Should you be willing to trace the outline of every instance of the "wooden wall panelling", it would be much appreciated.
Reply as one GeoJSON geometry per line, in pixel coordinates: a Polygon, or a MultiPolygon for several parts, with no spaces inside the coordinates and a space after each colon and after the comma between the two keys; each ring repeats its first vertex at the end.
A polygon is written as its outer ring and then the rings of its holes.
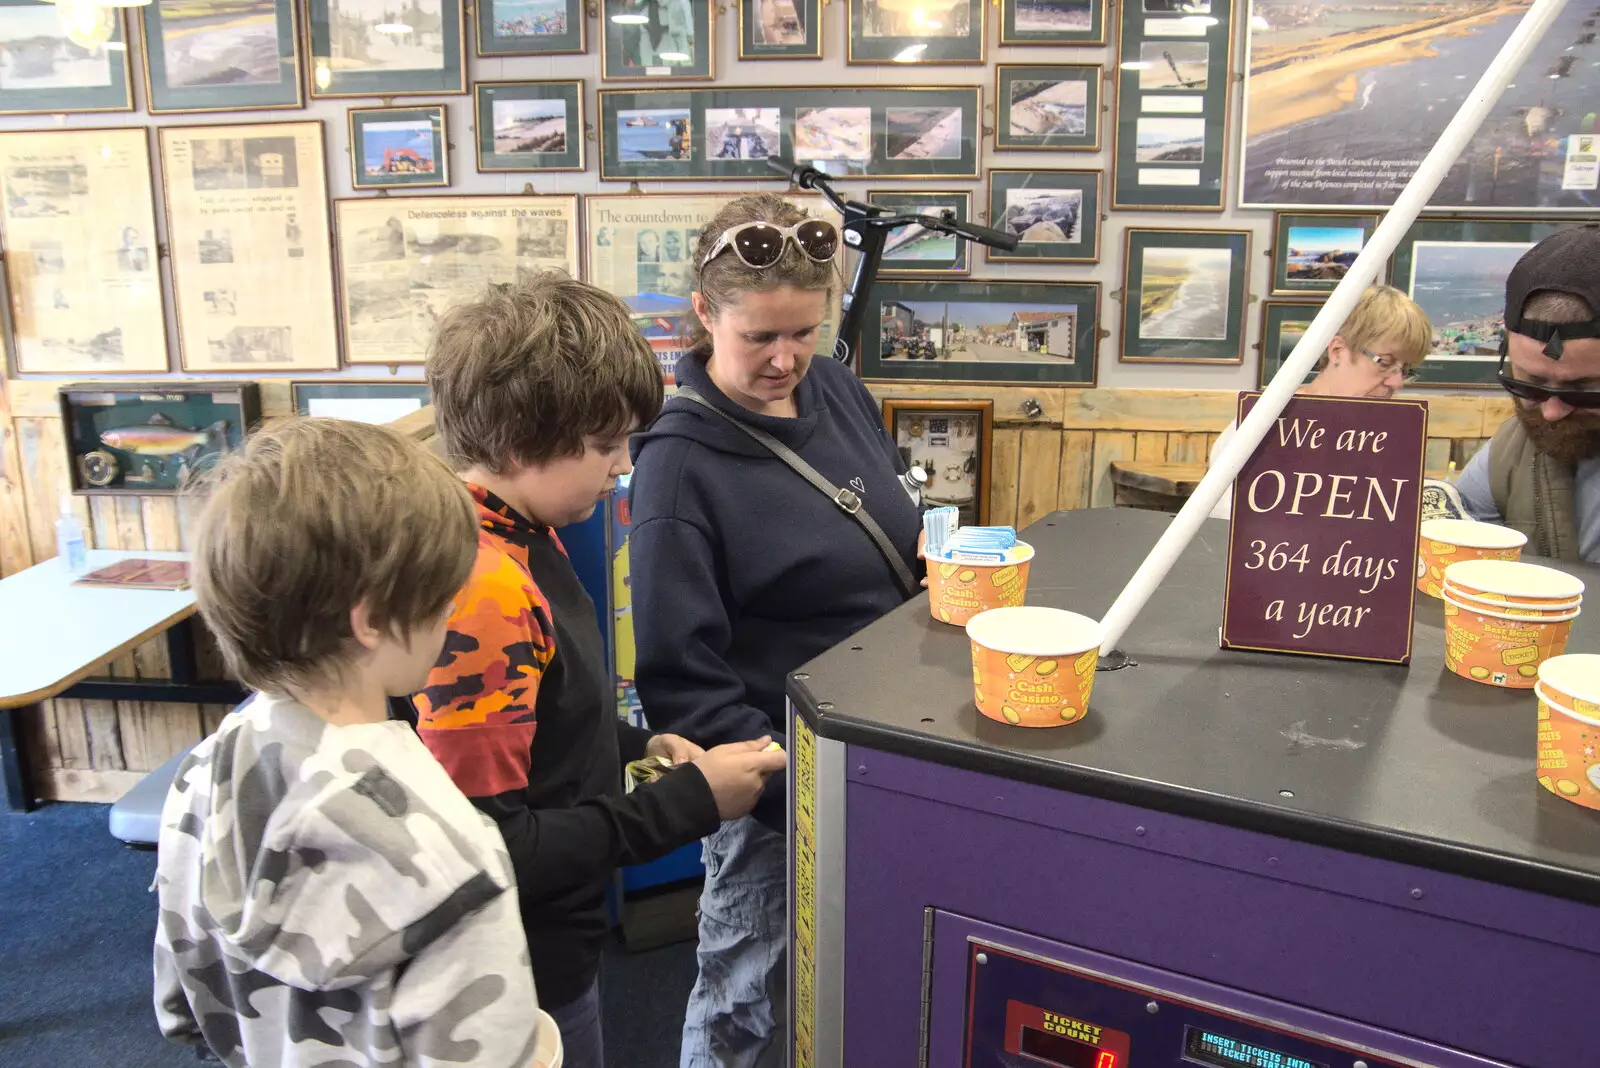
{"type": "Polygon", "coordinates": [[[1135,459],[1139,461],[1159,463],[1167,460],[1167,434],[1159,432],[1138,432],[1135,436],[1135,459]]]}
{"type": "MultiPolygon", "coordinates": [[[[91,768],[126,770],[116,703],[108,701],[86,700],[81,702],[83,719],[87,730],[91,768]]],[[[92,523],[89,539],[92,547],[102,549],[123,549],[123,531],[118,522],[116,498],[105,496],[89,497],[92,523]]],[[[110,662],[107,674],[112,677],[132,677],[136,675],[131,652],[110,662]]]]}
{"type": "Polygon", "coordinates": [[[1060,477],[1058,491],[1058,508],[1067,510],[1089,508],[1094,467],[1094,433],[1087,431],[1068,431],[1061,432],[1061,452],[1060,477]]]}
{"type": "Polygon", "coordinates": [[[1134,389],[1096,390],[1067,391],[1063,422],[1065,428],[1072,429],[1186,432],[1214,430],[1218,432],[1233,419],[1237,400],[1236,392],[1224,391],[1149,390],[1134,389]]]}
{"type": "Polygon", "coordinates": [[[1060,483],[1061,447],[1060,432],[1052,428],[1030,428],[1022,431],[1017,516],[1014,526],[1023,528],[1045,515],[1056,510],[1060,483]]]}
{"type": "Polygon", "coordinates": [[[1022,430],[1013,428],[996,427],[992,435],[990,524],[1000,526],[1016,526],[1022,430]]]}
{"type": "Polygon", "coordinates": [[[1456,465],[1458,471],[1464,470],[1467,465],[1480,450],[1488,444],[1489,438],[1464,438],[1453,441],[1452,459],[1456,465]]]}
{"type": "Polygon", "coordinates": [[[1426,440],[1425,448],[1424,471],[1437,474],[1447,471],[1452,458],[1453,442],[1450,438],[1431,437],[1426,440]]]}
{"type": "Polygon", "coordinates": [[[1113,461],[1135,459],[1137,435],[1131,432],[1101,432],[1094,435],[1092,480],[1089,507],[1109,507],[1113,505],[1114,489],[1109,473],[1109,466],[1113,461]]]}
{"type": "Polygon", "coordinates": [[[1166,460],[1175,463],[1205,463],[1208,457],[1209,435],[1202,433],[1175,433],[1168,434],[1167,453],[1166,460]]]}
{"type": "MultiPolygon", "coordinates": [[[[922,384],[901,382],[867,381],[867,388],[879,402],[886,398],[929,399],[988,399],[994,401],[994,419],[997,424],[1018,423],[1033,426],[1061,426],[1068,395],[1084,391],[1044,386],[989,386],[959,383],[947,384],[922,384]],[[1031,399],[1043,409],[1039,416],[1029,418],[1023,407],[1031,399]]],[[[407,420],[418,418],[418,412],[390,424],[399,430],[407,420]]]]}
{"type": "Polygon", "coordinates": [[[34,561],[28,522],[20,445],[13,423],[8,383],[0,376],[0,578],[27,569],[34,561]]]}
{"type": "MultiPolygon", "coordinates": [[[[128,702],[118,705],[125,762],[130,770],[152,770],[202,737],[200,708],[193,704],[128,702]]],[[[130,500],[138,505],[145,549],[173,552],[181,548],[177,499],[169,496],[148,496],[130,500]]],[[[147,642],[135,650],[135,662],[141,678],[170,678],[171,671],[164,637],[147,642]]]]}

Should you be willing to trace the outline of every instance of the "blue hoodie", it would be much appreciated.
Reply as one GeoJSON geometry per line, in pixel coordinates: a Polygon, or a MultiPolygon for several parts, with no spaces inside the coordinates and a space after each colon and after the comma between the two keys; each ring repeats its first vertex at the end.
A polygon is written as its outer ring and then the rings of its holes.
{"type": "MultiPolygon", "coordinates": [[[[651,728],[679,733],[704,746],[785,734],[786,675],[906,600],[877,544],[855,520],[736,426],[688,401],[669,401],[659,418],[632,442],[630,568],[636,647],[635,683],[651,728]]],[[[726,397],[708,378],[703,354],[688,353],[677,363],[678,380],[741,422],[764,429],[799,454],[834,485],[852,487],[913,570],[920,575],[916,549],[921,514],[898,479],[904,468],[870,393],[846,367],[824,356],[816,357],[796,391],[796,419],[753,414],[726,397]]],[[[782,776],[773,776],[755,815],[780,831],[784,820],[782,776]]]]}

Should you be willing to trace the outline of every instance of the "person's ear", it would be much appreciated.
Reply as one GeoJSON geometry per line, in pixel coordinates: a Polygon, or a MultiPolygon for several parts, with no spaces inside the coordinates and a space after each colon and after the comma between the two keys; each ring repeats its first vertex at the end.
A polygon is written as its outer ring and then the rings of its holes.
{"type": "Polygon", "coordinates": [[[713,317],[711,308],[708,302],[700,291],[696,290],[691,292],[691,302],[696,317],[707,330],[711,330],[713,317]]]}
{"type": "Polygon", "coordinates": [[[1327,351],[1330,365],[1349,360],[1350,350],[1341,336],[1336,335],[1330,340],[1327,351]]]}
{"type": "Polygon", "coordinates": [[[373,624],[368,604],[363,600],[355,605],[350,611],[349,619],[352,635],[355,641],[365,649],[370,651],[376,649],[382,641],[383,632],[373,624]]]}

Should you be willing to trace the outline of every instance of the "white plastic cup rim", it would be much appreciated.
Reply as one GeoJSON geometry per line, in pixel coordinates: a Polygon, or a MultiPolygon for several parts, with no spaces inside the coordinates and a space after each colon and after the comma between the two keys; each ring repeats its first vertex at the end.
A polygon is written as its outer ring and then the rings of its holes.
{"type": "Polygon", "coordinates": [[[1536,697],[1550,709],[1572,719],[1588,725],[1600,727],[1600,720],[1580,714],[1551,698],[1544,688],[1542,682],[1536,682],[1533,689],[1536,697]]]}
{"type": "Polygon", "coordinates": [[[1578,700],[1584,700],[1600,705],[1600,654],[1575,653],[1550,658],[1539,665],[1538,679],[1540,684],[1545,684],[1578,700]]]}
{"type": "Polygon", "coordinates": [[[1018,553],[1016,558],[1003,561],[972,559],[946,553],[941,555],[927,554],[925,559],[934,562],[960,564],[975,568],[991,568],[998,569],[1010,566],[1016,566],[1031,560],[1034,555],[1034,549],[1030,544],[1018,541],[1015,547],[1023,551],[1018,553]]]}
{"type": "Polygon", "coordinates": [[[1003,653],[1030,656],[1066,657],[1080,654],[1100,646],[1102,629],[1098,621],[1071,611],[1039,606],[1017,606],[992,609],[978,613],[966,625],[966,632],[972,641],[986,648],[1003,653]]]}
{"type": "Polygon", "coordinates": [[[1499,593],[1522,600],[1552,600],[1565,601],[1580,596],[1585,591],[1582,580],[1555,569],[1518,561],[1475,559],[1452,563],[1444,571],[1444,581],[1453,585],[1458,583],[1484,592],[1499,593]]]}
{"type": "Polygon", "coordinates": [[[1581,613],[1575,609],[1569,613],[1557,616],[1532,617],[1524,615],[1516,615],[1490,610],[1481,605],[1477,605],[1460,602],[1450,595],[1450,591],[1444,591],[1443,600],[1462,609],[1479,615],[1519,622],[1532,625],[1539,625],[1572,621],[1581,613]]]}
{"type": "Polygon", "coordinates": [[[1565,601],[1520,601],[1503,594],[1492,597],[1467,592],[1446,581],[1441,588],[1457,601],[1469,601],[1499,610],[1519,609],[1543,611],[1560,611],[1579,608],[1583,600],[1581,596],[1565,601]]]}
{"type": "Polygon", "coordinates": [[[1439,518],[1423,521],[1420,526],[1420,537],[1427,540],[1450,544],[1460,547],[1486,550],[1520,548],[1528,541],[1527,535],[1507,527],[1471,520],[1439,518]]]}

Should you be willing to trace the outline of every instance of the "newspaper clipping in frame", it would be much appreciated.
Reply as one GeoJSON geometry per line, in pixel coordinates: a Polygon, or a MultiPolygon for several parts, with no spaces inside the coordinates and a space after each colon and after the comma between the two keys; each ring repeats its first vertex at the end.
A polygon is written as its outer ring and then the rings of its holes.
{"type": "Polygon", "coordinates": [[[242,373],[271,370],[329,370],[339,366],[321,122],[205,127],[165,127],[160,132],[180,341],[185,370],[242,373]]]}
{"type": "Polygon", "coordinates": [[[515,283],[540,270],[553,269],[578,277],[577,197],[573,196],[503,196],[385,198],[337,201],[336,218],[346,359],[351,363],[422,363],[440,318],[453,307],[478,298],[490,283],[515,283]]]}
{"type": "Polygon", "coordinates": [[[91,373],[165,372],[169,365],[155,233],[151,169],[146,133],[142,128],[87,131],[35,131],[0,135],[0,225],[6,237],[6,257],[19,371],[27,373],[91,373]]]}
{"type": "MultiPolygon", "coordinates": [[[[586,198],[589,282],[627,302],[637,327],[650,342],[660,362],[667,387],[674,387],[676,362],[686,350],[692,312],[690,302],[698,232],[737,196],[725,195],[688,195],[594,196],[586,198]]],[[[800,195],[787,198],[810,215],[841,225],[841,218],[818,196],[800,195]]],[[[830,354],[837,325],[840,286],[836,285],[828,315],[820,333],[816,352],[830,354]]]]}

